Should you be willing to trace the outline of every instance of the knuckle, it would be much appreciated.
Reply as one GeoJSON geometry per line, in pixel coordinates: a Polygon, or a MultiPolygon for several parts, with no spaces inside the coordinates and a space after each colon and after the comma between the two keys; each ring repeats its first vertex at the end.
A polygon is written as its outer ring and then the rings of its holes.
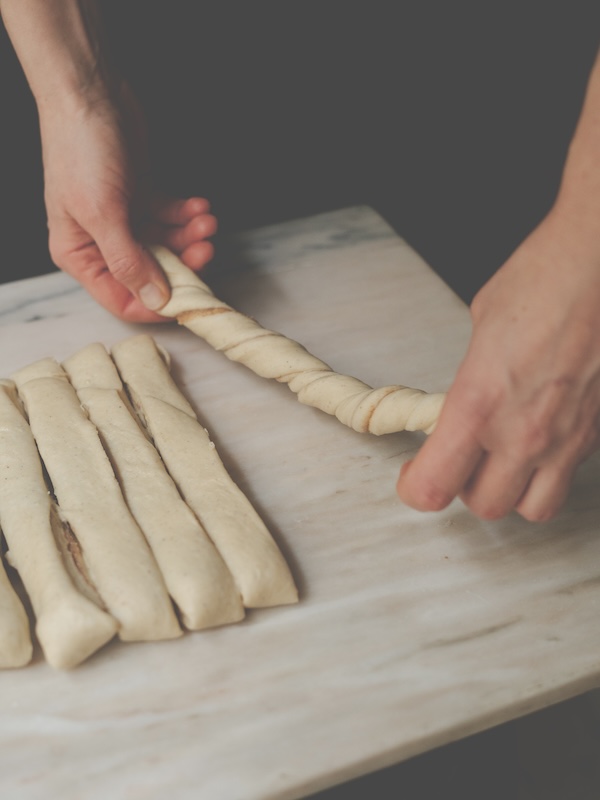
{"type": "Polygon", "coordinates": [[[107,264],[111,273],[119,282],[126,283],[132,280],[139,271],[141,267],[141,263],[140,259],[127,253],[119,256],[114,257],[107,261],[107,264]]]}
{"type": "Polygon", "coordinates": [[[523,426],[516,448],[517,453],[523,461],[539,457],[550,450],[554,441],[554,435],[552,429],[545,425],[541,421],[529,419],[523,426]]]}
{"type": "Polygon", "coordinates": [[[475,430],[488,424],[495,411],[504,399],[502,386],[494,382],[481,380],[478,368],[470,370],[468,374],[459,374],[459,379],[455,380],[456,394],[456,404],[460,403],[461,415],[463,423],[468,429],[475,430]]]}
{"type": "Polygon", "coordinates": [[[63,235],[59,235],[50,231],[48,239],[48,252],[53,263],[60,269],[68,272],[73,270],[76,266],[76,259],[74,258],[73,251],[68,246],[67,240],[63,235]]]}
{"type": "Polygon", "coordinates": [[[59,240],[51,234],[48,241],[49,254],[54,264],[60,268],[64,267],[66,255],[66,251],[61,241],[59,240]]]}

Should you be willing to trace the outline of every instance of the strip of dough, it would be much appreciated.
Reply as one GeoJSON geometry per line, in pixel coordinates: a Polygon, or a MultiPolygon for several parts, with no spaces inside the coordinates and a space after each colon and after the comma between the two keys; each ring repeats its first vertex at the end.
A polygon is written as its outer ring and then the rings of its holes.
{"type": "Polygon", "coordinates": [[[54,490],[62,514],[79,542],[90,577],[110,613],[119,623],[118,636],[125,641],[169,639],[180,636],[182,632],[160,571],[144,537],[128,508],[95,427],[82,409],[76,394],[61,366],[53,358],[46,358],[25,367],[12,375],[26,410],[34,437],[54,490]]]}
{"type": "Polygon", "coordinates": [[[111,353],[132,401],[184,499],[197,516],[218,549],[233,575],[246,607],[264,607],[298,602],[298,594],[289,567],[268,530],[247,498],[228,474],[207,432],[199,422],[194,411],[173,380],[153,338],[143,334],[124,340],[112,347],[111,353]]]}
{"type": "Polygon", "coordinates": [[[335,416],[344,424],[358,432],[367,432],[378,435],[406,430],[431,433],[436,424],[446,395],[441,393],[432,394],[402,386],[390,386],[374,389],[356,378],[335,373],[328,365],[308,352],[301,344],[278,333],[261,327],[259,323],[216,298],[208,286],[170,251],[158,244],[149,248],[163,269],[172,289],[172,297],[160,311],[161,315],[173,318],[232,360],[243,364],[259,375],[285,383],[298,397],[299,401],[335,416]]]}
{"type": "Polygon", "coordinates": [[[0,668],[15,668],[25,666],[31,661],[33,650],[28,616],[5,571],[4,566],[0,557],[0,668]]]}
{"type": "Polygon", "coordinates": [[[182,620],[186,628],[196,630],[236,622],[243,619],[245,613],[241,598],[230,572],[209,537],[182,498],[153,445],[132,412],[114,363],[103,344],[93,343],[79,351],[62,363],[81,402],[98,431],[106,451],[111,461],[128,506],[148,541],[160,568],[171,596],[180,610],[182,620]]]}
{"type": "MultiPolygon", "coordinates": [[[[7,560],[18,571],[34,611],[37,638],[49,664],[56,668],[70,668],[76,666],[111,639],[117,631],[117,621],[76,589],[68,573],[69,555],[62,524],[45,482],[41,463],[32,432],[21,410],[14,383],[0,380],[0,521],[8,547],[7,560]],[[63,548],[63,558],[56,546],[63,548]]],[[[88,586],[88,595],[93,590],[88,586]]]]}

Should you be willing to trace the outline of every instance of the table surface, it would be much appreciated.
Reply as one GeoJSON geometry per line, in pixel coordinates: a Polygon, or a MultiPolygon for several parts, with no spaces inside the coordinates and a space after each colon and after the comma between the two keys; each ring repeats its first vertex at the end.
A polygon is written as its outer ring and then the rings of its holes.
{"type": "MultiPolygon", "coordinates": [[[[42,356],[62,359],[94,340],[110,345],[143,329],[170,350],[175,376],[211,434],[231,474],[259,510],[290,563],[300,590],[299,605],[252,611],[242,623],[161,643],[111,643],[72,672],[53,671],[39,655],[29,667],[0,674],[0,790],[6,798],[163,798],[167,795],[215,800],[293,799],[350,779],[599,686],[600,672],[600,524],[599,458],[592,458],[581,468],[564,511],[549,524],[533,525],[514,515],[493,523],[477,520],[457,501],[439,514],[418,513],[400,504],[394,486],[399,467],[422,445],[424,433],[401,433],[380,437],[356,433],[320,411],[301,405],[285,386],[258,377],[176,324],[137,326],[120,322],[103,310],[68,276],[59,273],[0,286],[0,378],[42,356]]],[[[470,328],[467,307],[371,208],[354,207],[243,233],[231,240],[205,278],[217,295],[267,326],[295,338],[338,371],[356,376],[373,386],[399,383],[431,391],[447,390],[467,345],[470,328]]]]}

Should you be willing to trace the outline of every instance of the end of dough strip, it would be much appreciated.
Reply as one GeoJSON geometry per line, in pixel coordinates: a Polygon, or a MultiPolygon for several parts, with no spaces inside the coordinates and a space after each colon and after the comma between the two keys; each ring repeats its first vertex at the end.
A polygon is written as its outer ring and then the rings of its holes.
{"type": "Polygon", "coordinates": [[[7,575],[0,557],[0,668],[16,668],[25,666],[31,661],[33,653],[33,646],[30,631],[29,619],[24,607],[7,575]]]}
{"type": "Polygon", "coordinates": [[[301,344],[276,332],[265,329],[258,323],[215,297],[210,288],[171,251],[161,245],[150,245],[150,249],[164,271],[172,290],[171,298],[160,311],[162,315],[173,318],[232,360],[243,364],[260,376],[286,383],[301,402],[335,416],[344,424],[358,432],[367,432],[378,435],[408,430],[430,432],[434,429],[445,397],[444,393],[430,395],[423,391],[401,386],[393,386],[374,389],[356,378],[335,373],[329,366],[308,352],[301,344]]]}
{"type": "Polygon", "coordinates": [[[185,501],[198,518],[230,570],[246,607],[254,608],[295,603],[298,599],[298,593],[288,566],[273,538],[254,508],[227,472],[208,434],[175,383],[152,337],[143,334],[119,342],[111,348],[111,353],[134,406],[142,415],[155,446],[185,501]]]}
{"type": "Polygon", "coordinates": [[[82,408],[78,397],[61,365],[47,357],[11,375],[27,413],[30,427],[53,488],[62,515],[77,539],[90,577],[108,611],[119,622],[118,635],[122,640],[133,641],[169,639],[183,634],[158,566],[143,534],[130,512],[95,427],[82,408]]]}
{"type": "Polygon", "coordinates": [[[150,545],[171,596],[187,629],[196,630],[237,622],[244,618],[245,612],[241,597],[227,566],[198,520],[182,498],[156,450],[134,415],[115,365],[103,344],[93,343],[64,361],[63,365],[82,404],[99,433],[106,452],[109,456],[128,506],[150,545]]]}

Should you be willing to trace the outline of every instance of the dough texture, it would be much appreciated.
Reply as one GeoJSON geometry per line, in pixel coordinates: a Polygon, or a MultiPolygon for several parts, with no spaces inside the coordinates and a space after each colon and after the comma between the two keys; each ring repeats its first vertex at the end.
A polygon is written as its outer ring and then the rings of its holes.
{"type": "Polygon", "coordinates": [[[33,647],[30,632],[28,616],[6,573],[1,558],[0,560],[0,668],[15,668],[25,666],[32,660],[33,647]]]}
{"type": "Polygon", "coordinates": [[[72,560],[72,544],[66,543],[68,534],[46,486],[41,463],[32,432],[22,412],[14,384],[8,381],[0,381],[0,522],[8,547],[7,560],[18,572],[32,606],[35,617],[35,631],[46,660],[55,668],[72,668],[114,637],[118,626],[116,620],[91,600],[98,597],[72,560]],[[69,571],[86,591],[88,597],[77,590],[69,571]]]}
{"type": "Polygon", "coordinates": [[[50,357],[25,367],[12,375],[29,419],[29,423],[46,469],[63,518],[68,524],[82,552],[88,574],[109,612],[119,623],[118,635],[123,640],[153,640],[174,638],[183,634],[161,573],[144,536],[128,508],[110,462],[104,450],[96,429],[83,410],[76,393],[60,364],[50,357]]]}
{"type": "Polygon", "coordinates": [[[150,249],[166,274],[172,290],[172,297],[159,313],[174,319],[232,360],[243,364],[260,376],[286,383],[301,402],[335,416],[344,424],[358,432],[367,432],[378,435],[406,430],[431,433],[435,426],[445,398],[445,393],[429,394],[423,391],[402,386],[390,386],[374,389],[356,378],[335,373],[328,365],[308,352],[301,344],[279,333],[264,328],[253,319],[237,311],[214,296],[209,287],[174,254],[163,246],[153,245],[150,249]]]}
{"type": "Polygon", "coordinates": [[[159,566],[170,594],[179,610],[185,628],[196,630],[236,622],[242,619],[245,613],[241,597],[227,566],[198,520],[183,500],[155,448],[144,431],[131,408],[117,370],[108,352],[102,344],[94,342],[62,362],[83,406],[97,430],[117,476],[127,504],[149,543],[159,566]]]}
{"type": "Polygon", "coordinates": [[[298,602],[298,594],[289,567],[271,535],[252,505],[227,472],[207,432],[198,420],[194,411],[173,380],[166,363],[152,337],[143,334],[119,342],[111,348],[111,354],[132,402],[186,503],[195,513],[227,565],[247,608],[271,606],[298,602]]]}

